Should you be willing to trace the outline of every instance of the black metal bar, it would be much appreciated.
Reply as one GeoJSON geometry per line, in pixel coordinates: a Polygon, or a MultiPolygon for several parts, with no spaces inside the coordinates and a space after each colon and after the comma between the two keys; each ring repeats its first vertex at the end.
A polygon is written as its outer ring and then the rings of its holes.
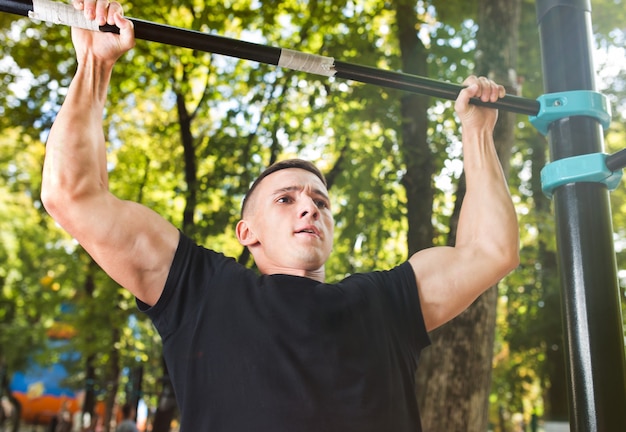
{"type": "MultiPolygon", "coordinates": [[[[609,198],[607,188],[599,183],[580,182],[558,187],[553,194],[557,226],[557,244],[559,260],[567,366],[569,382],[568,395],[571,432],[626,431],[626,417],[623,410],[626,405],[626,373],[623,331],[609,198]]],[[[538,0],[537,8],[543,63],[545,92],[550,93],[566,91],[595,89],[592,55],[593,37],[591,26],[591,8],[589,0],[538,0]]],[[[579,155],[602,152],[604,146],[601,126],[596,119],[581,116],[562,119],[551,124],[548,129],[552,161],[579,155]]]]}
{"type": "MultiPolygon", "coordinates": [[[[128,18],[134,23],[136,39],[156,42],[244,59],[278,66],[282,48],[248,42],[146,21],[134,18],[128,18]]],[[[335,61],[336,77],[416,93],[452,100],[456,99],[463,86],[407,74],[337,61],[335,61]]],[[[541,106],[537,100],[507,95],[495,103],[485,103],[475,98],[471,99],[472,104],[490,107],[527,115],[537,115],[541,106]]],[[[32,0],[0,0],[0,11],[26,16],[33,9],[32,0]]],[[[115,26],[101,26],[100,31],[119,32],[115,26]]]]}
{"type": "MultiPolygon", "coordinates": [[[[281,48],[268,46],[219,36],[181,28],[155,23],[134,18],[129,18],[134,24],[136,39],[162,43],[170,45],[234,57],[241,59],[256,61],[264,64],[277,65],[281,54],[281,48]]],[[[107,26],[100,29],[104,31],[120,30],[111,26],[107,26]]]]}
{"type": "Polygon", "coordinates": [[[605,162],[608,169],[614,172],[615,171],[622,169],[626,166],[626,148],[608,156],[607,157],[605,162]]]}
{"type": "MultiPolygon", "coordinates": [[[[413,75],[379,69],[371,67],[347,63],[340,61],[335,61],[336,77],[383,86],[450,100],[455,100],[463,86],[413,75]]],[[[485,103],[477,99],[472,99],[472,104],[491,107],[527,115],[537,115],[540,108],[539,101],[511,95],[507,95],[495,103],[485,103]]]]}
{"type": "Polygon", "coordinates": [[[33,10],[32,0],[0,0],[0,11],[24,16],[28,16],[28,12],[33,10]]]}

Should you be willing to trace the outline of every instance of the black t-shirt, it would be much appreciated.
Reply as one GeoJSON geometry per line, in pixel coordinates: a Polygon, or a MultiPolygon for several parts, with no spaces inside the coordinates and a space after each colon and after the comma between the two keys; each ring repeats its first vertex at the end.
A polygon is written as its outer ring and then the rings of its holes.
{"type": "Polygon", "coordinates": [[[389,271],[353,275],[336,284],[324,284],[308,278],[285,275],[260,275],[222,255],[199,246],[182,234],[162,297],[152,308],[137,302],[153,321],[163,340],[165,358],[181,412],[181,431],[186,432],[208,431],[217,432],[275,431],[314,432],[421,431],[414,387],[414,376],[419,353],[429,342],[421,313],[415,278],[410,264],[405,263],[389,271]]]}

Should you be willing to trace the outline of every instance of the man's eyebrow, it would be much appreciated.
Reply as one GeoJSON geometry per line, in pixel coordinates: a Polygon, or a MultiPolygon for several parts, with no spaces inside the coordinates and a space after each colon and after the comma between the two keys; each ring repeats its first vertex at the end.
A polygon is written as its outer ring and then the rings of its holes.
{"type": "Polygon", "coordinates": [[[283,193],[290,192],[298,191],[304,189],[300,186],[297,186],[293,185],[295,186],[290,186],[282,187],[277,189],[272,192],[272,195],[279,195],[283,193]]]}
{"type": "MultiPolygon", "coordinates": [[[[295,185],[291,185],[293,186],[288,186],[279,188],[275,190],[272,194],[274,196],[279,195],[283,193],[289,192],[300,191],[304,189],[304,187],[303,186],[295,185]]],[[[329,197],[327,193],[326,193],[322,190],[318,188],[314,188],[313,190],[313,194],[321,196],[327,200],[329,200],[329,197]]]]}

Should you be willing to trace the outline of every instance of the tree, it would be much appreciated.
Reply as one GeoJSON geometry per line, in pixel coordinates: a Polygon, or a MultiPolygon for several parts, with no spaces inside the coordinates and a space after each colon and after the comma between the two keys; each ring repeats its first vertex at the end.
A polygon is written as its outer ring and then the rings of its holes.
{"type": "MultiPolygon", "coordinates": [[[[495,326],[497,290],[492,287],[472,305],[468,310],[452,321],[431,334],[433,345],[423,355],[418,371],[417,388],[423,419],[423,427],[427,430],[454,430],[485,431],[488,424],[488,401],[495,326]]],[[[520,2],[485,0],[478,2],[478,25],[475,72],[479,75],[489,76],[506,87],[509,93],[517,93],[517,81],[511,71],[515,70],[517,58],[517,30],[519,22],[520,2]],[[507,28],[506,38],[502,34],[500,28],[507,28]]],[[[508,172],[510,152],[512,147],[515,115],[501,111],[494,135],[495,142],[504,172],[508,172]]],[[[464,193],[464,184],[461,179],[457,189],[455,209],[451,223],[449,244],[454,244],[456,222],[464,193]]]]}
{"type": "Polygon", "coordinates": [[[55,292],[51,289],[56,283],[50,278],[50,285],[46,287],[48,272],[53,270],[48,266],[51,262],[41,241],[50,225],[42,217],[41,211],[32,205],[29,195],[30,188],[38,182],[40,165],[36,161],[41,154],[41,149],[33,140],[16,141],[19,134],[18,128],[6,129],[0,138],[0,327],[0,395],[7,398],[12,405],[15,413],[12,420],[15,431],[20,424],[14,420],[19,419],[21,408],[18,400],[10,393],[9,385],[13,371],[26,367],[32,353],[39,351],[45,347],[46,329],[41,323],[52,319],[52,313],[57,303],[55,292]],[[47,302],[52,308],[42,311],[42,305],[47,302]]]}
{"type": "MultiPolygon", "coordinates": [[[[45,215],[39,199],[40,179],[44,148],[42,142],[63,97],[73,64],[70,48],[69,29],[36,24],[25,20],[10,21],[2,14],[3,31],[0,36],[6,59],[0,75],[5,85],[0,92],[2,119],[0,126],[3,130],[1,171],[2,188],[6,187],[1,206],[3,242],[7,255],[0,272],[8,276],[3,282],[2,335],[10,342],[2,343],[9,378],[14,371],[23,371],[27,360],[35,361],[44,366],[58,362],[62,351],[49,348],[47,335],[59,325],[80,329],[63,348],[82,353],[85,367],[78,369],[69,364],[71,378],[67,385],[78,390],[85,385],[101,394],[110,382],[116,387],[118,376],[107,376],[106,370],[115,372],[122,362],[128,361],[124,353],[134,358],[138,352],[120,351],[119,330],[128,320],[130,313],[126,304],[130,299],[122,294],[120,289],[96,269],[80,248],[45,215]]],[[[94,399],[84,407],[92,412],[94,399]]]]}

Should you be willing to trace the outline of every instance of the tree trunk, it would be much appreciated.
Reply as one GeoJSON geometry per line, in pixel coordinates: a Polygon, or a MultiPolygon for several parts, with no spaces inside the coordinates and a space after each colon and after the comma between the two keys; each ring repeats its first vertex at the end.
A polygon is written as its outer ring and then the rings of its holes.
{"type": "MultiPolygon", "coordinates": [[[[85,396],[82,410],[83,414],[89,414],[93,418],[95,413],[96,401],[95,385],[96,383],[96,371],[95,362],[96,358],[95,354],[91,353],[85,357],[85,396]]],[[[93,301],[95,290],[95,277],[94,275],[98,268],[96,263],[91,258],[89,261],[84,287],[85,293],[88,298],[93,301]]],[[[86,337],[86,341],[91,345],[91,341],[94,337],[91,334],[86,337]]]]}
{"type": "MultiPolygon", "coordinates": [[[[402,184],[405,189],[407,198],[408,242],[408,252],[409,256],[418,251],[433,246],[434,230],[432,224],[433,192],[434,157],[429,146],[427,134],[428,124],[427,112],[430,102],[428,97],[415,94],[404,94],[401,100],[401,138],[400,149],[403,161],[406,167],[406,173],[402,179],[402,184]]],[[[418,23],[415,11],[415,2],[410,0],[397,0],[395,4],[396,8],[396,19],[398,27],[398,37],[400,46],[403,72],[420,76],[428,76],[427,55],[427,50],[417,35],[418,23]]]]}
{"type": "Polygon", "coordinates": [[[109,352],[108,369],[108,376],[106,380],[107,385],[106,392],[104,420],[104,428],[103,432],[109,432],[110,430],[111,421],[113,417],[116,397],[119,386],[120,368],[120,352],[115,347],[121,336],[120,327],[113,327],[111,330],[112,336],[111,340],[112,340],[111,348],[109,352]]]}
{"type": "Polygon", "coordinates": [[[135,420],[140,401],[143,395],[143,389],[142,391],[143,383],[144,367],[140,364],[131,369],[130,373],[129,380],[126,390],[126,402],[130,404],[135,410],[135,420]]]}
{"type": "MultiPolygon", "coordinates": [[[[191,127],[193,118],[186,106],[184,93],[176,90],[177,111],[184,157],[184,177],[187,188],[183,213],[182,231],[187,235],[193,237],[196,232],[196,227],[194,215],[197,207],[198,184],[197,173],[197,156],[191,127]]],[[[160,395],[153,426],[153,432],[166,432],[170,430],[170,424],[177,411],[177,403],[174,396],[173,389],[165,363],[163,361],[162,391],[160,395]]]]}
{"type": "Polygon", "coordinates": [[[155,415],[153,423],[152,432],[169,432],[171,423],[176,414],[177,408],[177,404],[175,398],[173,389],[165,361],[162,362],[164,374],[161,380],[162,384],[162,390],[159,396],[158,406],[155,415]]]}
{"type": "Polygon", "coordinates": [[[12,408],[10,413],[6,413],[3,406],[0,406],[0,426],[2,426],[1,430],[5,430],[8,432],[17,432],[20,430],[20,426],[22,407],[20,402],[13,394],[10,388],[8,375],[6,367],[3,362],[0,362],[0,396],[6,397],[12,408]]]}
{"type": "Polygon", "coordinates": [[[197,172],[197,158],[195,150],[194,138],[191,129],[191,125],[193,118],[187,109],[185,103],[184,93],[176,92],[177,111],[181,137],[181,142],[184,152],[184,171],[185,183],[187,188],[185,196],[185,207],[183,211],[183,216],[182,229],[188,235],[193,237],[195,230],[195,222],[194,215],[197,204],[198,185],[197,172]]]}
{"type": "MultiPolygon", "coordinates": [[[[422,249],[432,246],[433,238],[432,214],[433,198],[432,178],[434,173],[434,157],[428,143],[427,134],[428,120],[427,115],[430,99],[425,96],[414,94],[404,94],[401,100],[402,130],[401,151],[406,170],[402,183],[406,191],[407,199],[408,234],[408,247],[410,255],[422,249]]],[[[421,76],[428,76],[427,61],[427,52],[426,48],[417,36],[418,23],[415,8],[415,0],[396,0],[395,5],[403,72],[421,76]]]]}
{"type": "MultiPolygon", "coordinates": [[[[497,288],[492,287],[475,302],[468,310],[452,321],[431,334],[433,345],[425,351],[418,370],[417,389],[424,430],[441,431],[472,431],[483,432],[488,429],[488,408],[496,317],[497,288]]],[[[516,93],[516,79],[513,72],[516,64],[517,40],[521,0],[479,0],[478,24],[480,29],[477,37],[476,74],[488,76],[506,87],[508,93],[516,93]]],[[[504,171],[508,173],[516,115],[501,111],[494,135],[497,149],[504,171]]],[[[465,191],[463,178],[457,192],[455,213],[451,221],[449,244],[454,244],[459,211],[465,191]]]]}

